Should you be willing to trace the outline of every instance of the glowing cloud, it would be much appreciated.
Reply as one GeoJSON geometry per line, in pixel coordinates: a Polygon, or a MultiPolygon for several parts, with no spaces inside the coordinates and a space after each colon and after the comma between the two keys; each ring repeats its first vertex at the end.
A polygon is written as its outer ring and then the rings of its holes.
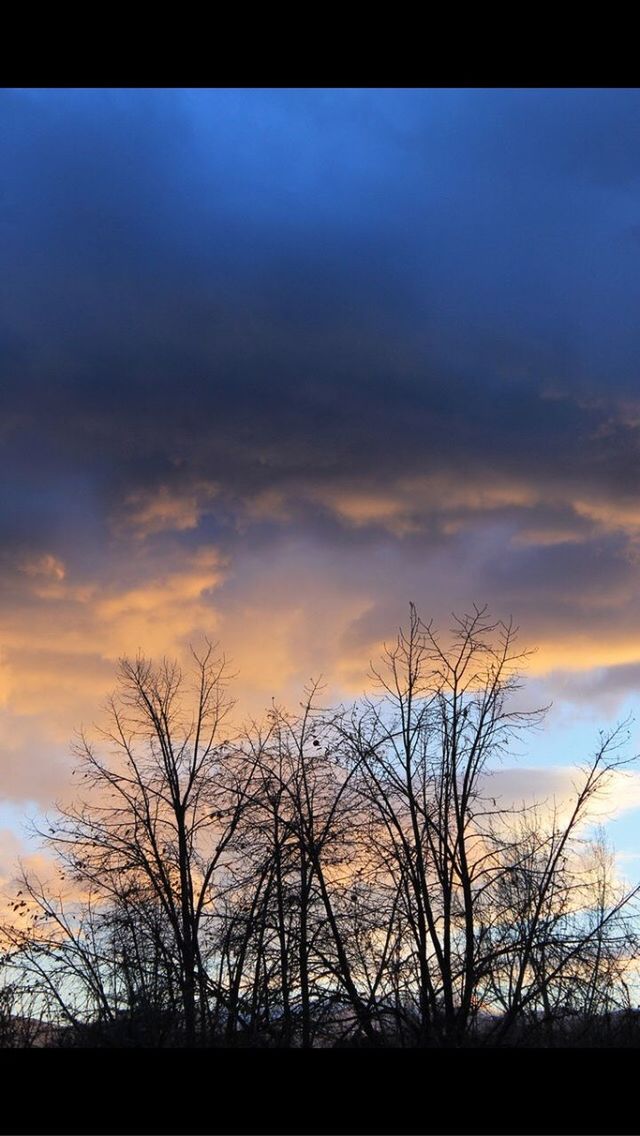
{"type": "Polygon", "coordinates": [[[196,529],[204,513],[209,509],[217,493],[217,486],[204,482],[200,482],[182,491],[172,489],[163,484],[152,490],[142,490],[129,494],[125,501],[120,524],[130,527],[137,538],[142,539],[150,535],[170,531],[181,532],[196,529]]]}

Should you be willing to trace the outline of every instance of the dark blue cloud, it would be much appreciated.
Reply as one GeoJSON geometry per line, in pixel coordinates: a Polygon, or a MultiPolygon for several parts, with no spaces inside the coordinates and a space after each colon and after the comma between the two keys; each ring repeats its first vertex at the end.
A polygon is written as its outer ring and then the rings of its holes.
{"type": "MultiPolygon", "coordinates": [[[[637,394],[640,225],[638,206],[640,99],[639,91],[456,91],[366,90],[74,91],[5,91],[0,104],[4,192],[0,217],[4,290],[1,325],[3,410],[10,424],[3,437],[4,477],[67,486],[78,476],[89,482],[105,515],[133,487],[208,477],[234,495],[270,486],[388,480],[446,469],[519,476],[543,483],[634,493],[637,481],[638,428],[623,409],[637,394]]],[[[40,526],[45,497],[32,514],[40,526]]]]}

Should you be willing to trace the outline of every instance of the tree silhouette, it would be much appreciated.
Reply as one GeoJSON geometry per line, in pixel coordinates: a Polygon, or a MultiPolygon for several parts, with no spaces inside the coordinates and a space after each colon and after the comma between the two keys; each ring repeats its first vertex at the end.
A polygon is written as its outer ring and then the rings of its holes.
{"type": "Polygon", "coordinates": [[[274,704],[265,719],[231,733],[226,664],[209,643],[186,674],[174,661],[122,660],[106,723],[92,738],[83,733],[76,746],[78,794],[72,806],[60,809],[44,837],[60,868],[55,885],[25,871],[4,929],[7,1001],[32,1008],[26,1018],[59,1023],[62,1037],[83,1044],[124,1045],[268,1044],[287,1047],[342,1044],[433,1045],[552,1043],[572,1026],[574,1035],[632,1003],[626,976],[638,953],[636,889],[623,889],[602,835],[592,831],[596,805],[630,759],[624,755],[625,724],[602,736],[593,757],[576,775],[572,800],[505,808],[490,779],[522,732],[540,724],[545,710],[524,711],[516,700],[526,659],[512,624],[492,620],[484,607],[456,619],[447,636],[422,621],[412,605],[409,622],[372,672],[378,691],[349,707],[323,708],[320,684],[311,683],[296,714],[274,704]]]}

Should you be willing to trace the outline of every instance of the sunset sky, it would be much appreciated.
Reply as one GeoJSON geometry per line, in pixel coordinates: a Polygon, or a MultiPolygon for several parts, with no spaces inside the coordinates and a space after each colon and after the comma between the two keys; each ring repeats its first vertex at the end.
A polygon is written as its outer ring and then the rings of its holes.
{"type": "MultiPolygon", "coordinates": [[[[521,748],[523,773],[502,772],[504,793],[552,792],[570,783],[572,765],[592,752],[600,729],[637,710],[640,676],[640,91],[636,90],[6,90],[0,96],[2,301],[1,310],[0,525],[0,876],[26,843],[20,820],[69,793],[73,729],[95,720],[122,653],[181,654],[205,633],[221,642],[238,673],[236,689],[243,711],[258,715],[274,695],[296,704],[306,679],[323,674],[334,699],[351,699],[364,689],[369,661],[406,618],[410,600],[442,629],[475,602],[520,625],[522,646],[534,647],[525,697],[532,706],[554,701],[544,730],[521,748]]],[[[612,834],[629,865],[640,849],[640,774],[614,788],[612,834]]],[[[628,750],[640,749],[640,730],[634,724],[628,750]]]]}

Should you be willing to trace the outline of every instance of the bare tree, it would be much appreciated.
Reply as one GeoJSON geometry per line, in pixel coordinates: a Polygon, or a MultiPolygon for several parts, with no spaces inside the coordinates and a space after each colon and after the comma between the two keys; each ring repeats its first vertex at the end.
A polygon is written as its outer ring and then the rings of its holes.
{"type": "Polygon", "coordinates": [[[485,968],[495,1000],[504,1012],[489,1036],[502,1043],[511,1033],[544,1024],[550,1041],[556,1025],[576,1015],[589,1019],[629,1004],[625,973],[638,950],[637,917],[638,887],[625,888],[615,876],[612,857],[601,830],[594,829],[594,807],[601,803],[613,774],[631,761],[620,752],[627,733],[624,724],[603,736],[594,756],[577,774],[573,799],[509,817],[507,838],[495,860],[494,882],[486,905],[487,961],[485,968]]]}
{"type": "Polygon", "coordinates": [[[625,973],[638,951],[635,890],[618,883],[606,845],[589,828],[614,776],[631,760],[624,756],[625,725],[602,736],[594,756],[577,772],[571,800],[506,809],[493,794],[491,776],[522,732],[540,723],[544,710],[522,711],[515,700],[527,654],[517,647],[516,629],[476,607],[442,636],[411,607],[409,624],[373,671],[379,693],[350,708],[323,708],[319,684],[310,685],[296,714],[274,705],[266,718],[230,738],[225,664],[209,645],[186,676],[176,663],[122,660],[117,691],[107,704],[107,723],[93,740],[83,734],[76,747],[79,794],[73,805],[60,810],[45,837],[60,863],[56,886],[23,872],[5,937],[13,991],[84,1044],[198,1044],[214,1039],[231,1044],[317,1045],[347,1043],[421,1045],[503,1044],[544,1035],[550,1044],[569,1017],[590,1021],[630,1002],[625,973]]]}
{"type": "MultiPolygon", "coordinates": [[[[568,852],[593,803],[605,790],[612,773],[628,760],[618,754],[619,731],[605,737],[592,763],[587,766],[565,823],[552,824],[550,833],[520,832],[489,792],[489,776],[519,733],[540,723],[545,710],[523,711],[514,706],[513,697],[521,686],[520,671],[528,655],[517,648],[514,625],[491,621],[484,607],[455,620],[448,642],[421,620],[412,605],[409,626],[385,652],[382,667],[373,670],[383,695],[353,714],[347,732],[361,794],[378,818],[371,846],[389,877],[389,895],[400,899],[389,908],[386,939],[397,939],[394,951],[397,980],[403,974],[404,1004],[414,1003],[417,1042],[457,1045],[469,1036],[479,1011],[504,1006],[497,1035],[503,1039],[528,1006],[549,993],[550,982],[581,956],[614,915],[614,910],[601,911],[598,924],[588,927],[567,920],[566,909],[577,882],[568,867],[568,852]]],[[[629,904],[631,894],[617,900],[615,912],[629,904]]]]}
{"type": "Polygon", "coordinates": [[[253,724],[245,739],[249,760],[259,768],[259,780],[252,810],[246,814],[242,840],[244,858],[253,864],[254,892],[242,900],[252,920],[243,954],[243,966],[253,957],[253,1005],[259,978],[263,997],[271,1001],[279,1044],[287,1045],[298,1039],[303,1048],[311,1046],[318,1032],[333,1030],[328,1022],[343,1010],[373,1042],[375,1035],[370,1007],[357,979],[349,948],[354,913],[344,901],[347,890],[353,891],[354,863],[360,853],[361,803],[352,788],[353,771],[342,761],[342,736],[335,711],[323,709],[318,703],[320,688],[316,682],[307,689],[298,715],[273,706],[262,729],[253,724]]]}
{"type": "Polygon", "coordinates": [[[231,742],[222,736],[222,727],[232,705],[226,694],[226,665],[209,644],[203,655],[193,654],[193,670],[187,679],[176,662],[155,665],[144,657],[120,661],[118,690],[108,703],[108,725],[100,729],[97,744],[83,734],[76,748],[82,796],[69,808],[61,809],[48,841],[77,882],[90,887],[103,903],[122,906],[123,900],[142,893],[158,908],[172,936],[171,953],[180,990],[186,1044],[191,1046],[206,1033],[212,989],[202,931],[215,908],[215,874],[223,869],[230,842],[250,798],[254,769],[239,758],[231,742]]]}

